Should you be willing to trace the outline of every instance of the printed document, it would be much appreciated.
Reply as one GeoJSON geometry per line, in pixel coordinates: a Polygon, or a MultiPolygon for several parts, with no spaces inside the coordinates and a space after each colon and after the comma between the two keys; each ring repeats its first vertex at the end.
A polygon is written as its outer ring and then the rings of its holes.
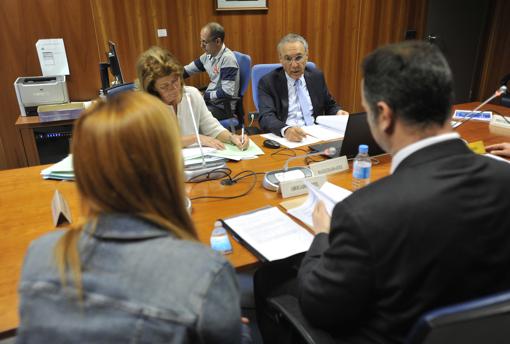
{"type": "Polygon", "coordinates": [[[289,210],[286,212],[300,220],[311,228],[313,227],[312,213],[316,205],[319,201],[323,201],[327,211],[331,217],[332,212],[335,205],[350,195],[352,192],[343,188],[327,182],[319,189],[309,182],[305,181],[305,184],[308,189],[308,197],[304,203],[300,206],[289,210]]]}
{"type": "Polygon", "coordinates": [[[223,220],[224,222],[233,233],[236,236],[251,249],[267,260],[271,261],[286,258],[295,254],[307,251],[312,243],[313,235],[305,229],[296,223],[276,207],[270,207],[261,209],[245,214],[223,220]]]}
{"type": "Polygon", "coordinates": [[[319,116],[315,119],[317,124],[309,126],[302,127],[302,129],[310,135],[318,139],[325,141],[335,140],[343,138],[345,136],[345,132],[349,116],[339,115],[332,116],[319,116]]]}

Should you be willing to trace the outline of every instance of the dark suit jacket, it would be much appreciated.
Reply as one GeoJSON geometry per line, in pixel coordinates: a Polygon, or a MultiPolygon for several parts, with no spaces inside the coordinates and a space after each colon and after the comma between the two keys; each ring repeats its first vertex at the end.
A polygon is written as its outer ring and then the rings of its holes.
{"type": "MultiPolygon", "coordinates": [[[[287,81],[283,67],[279,67],[266,75],[258,82],[258,88],[259,122],[261,129],[266,132],[271,132],[281,137],[281,129],[286,126],[286,122],[288,114],[288,92],[287,81]]],[[[335,101],[329,93],[323,74],[320,70],[313,68],[305,68],[304,76],[313,107],[313,114],[314,118],[320,115],[333,115],[337,113],[340,107],[335,101]]]]}
{"type": "Polygon", "coordinates": [[[419,316],[431,309],[510,289],[510,164],[473,154],[461,140],[450,140],[427,147],[404,159],[393,174],[356,192],[335,207],[333,212],[330,235],[322,234],[316,236],[310,249],[303,260],[298,276],[300,305],[307,318],[318,327],[329,329],[340,343],[389,343],[402,342],[419,316]]]}

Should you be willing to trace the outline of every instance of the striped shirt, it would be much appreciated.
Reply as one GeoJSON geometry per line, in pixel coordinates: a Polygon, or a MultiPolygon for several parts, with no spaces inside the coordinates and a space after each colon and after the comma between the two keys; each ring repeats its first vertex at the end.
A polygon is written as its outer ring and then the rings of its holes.
{"type": "MultiPolygon", "coordinates": [[[[240,80],[239,67],[234,53],[223,44],[222,48],[216,56],[212,56],[209,54],[204,54],[194,61],[184,67],[184,79],[196,73],[207,72],[210,78],[210,82],[204,94],[204,99],[208,100],[212,100],[233,97],[237,97],[239,93],[239,86],[240,80]]],[[[232,109],[234,109],[235,101],[232,101],[232,109]]],[[[219,102],[218,106],[223,106],[219,102]]]]}

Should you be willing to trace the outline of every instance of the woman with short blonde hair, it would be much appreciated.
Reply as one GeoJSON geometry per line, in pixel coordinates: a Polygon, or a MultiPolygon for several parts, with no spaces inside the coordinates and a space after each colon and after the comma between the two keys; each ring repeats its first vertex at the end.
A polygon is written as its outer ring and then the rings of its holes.
{"type": "Polygon", "coordinates": [[[73,163],[83,219],[69,229],[53,231],[33,242],[26,256],[19,290],[21,298],[20,309],[21,322],[17,335],[18,342],[66,343],[76,341],[91,343],[104,342],[235,343],[241,342],[240,303],[235,271],[224,258],[196,241],[196,233],[187,208],[183,177],[183,165],[174,111],[151,95],[141,92],[129,92],[98,103],[85,111],[75,124],[72,143],[73,163]]]}
{"type": "Polygon", "coordinates": [[[183,76],[183,67],[175,57],[168,50],[155,46],[141,54],[137,62],[136,67],[139,85],[141,89],[159,98],[166,104],[173,107],[176,113],[182,136],[181,140],[182,146],[188,146],[197,142],[194,126],[192,115],[200,135],[200,140],[203,145],[219,149],[224,149],[224,143],[232,143],[244,150],[250,143],[246,135],[243,139],[238,135],[232,134],[221,125],[208,109],[202,96],[196,88],[184,85],[183,76]]]}

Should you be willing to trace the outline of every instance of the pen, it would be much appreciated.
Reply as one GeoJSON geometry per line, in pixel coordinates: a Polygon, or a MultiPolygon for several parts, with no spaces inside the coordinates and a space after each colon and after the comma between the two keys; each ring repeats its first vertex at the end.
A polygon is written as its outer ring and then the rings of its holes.
{"type": "Polygon", "coordinates": [[[244,125],[241,130],[241,144],[244,145],[244,125]]]}

